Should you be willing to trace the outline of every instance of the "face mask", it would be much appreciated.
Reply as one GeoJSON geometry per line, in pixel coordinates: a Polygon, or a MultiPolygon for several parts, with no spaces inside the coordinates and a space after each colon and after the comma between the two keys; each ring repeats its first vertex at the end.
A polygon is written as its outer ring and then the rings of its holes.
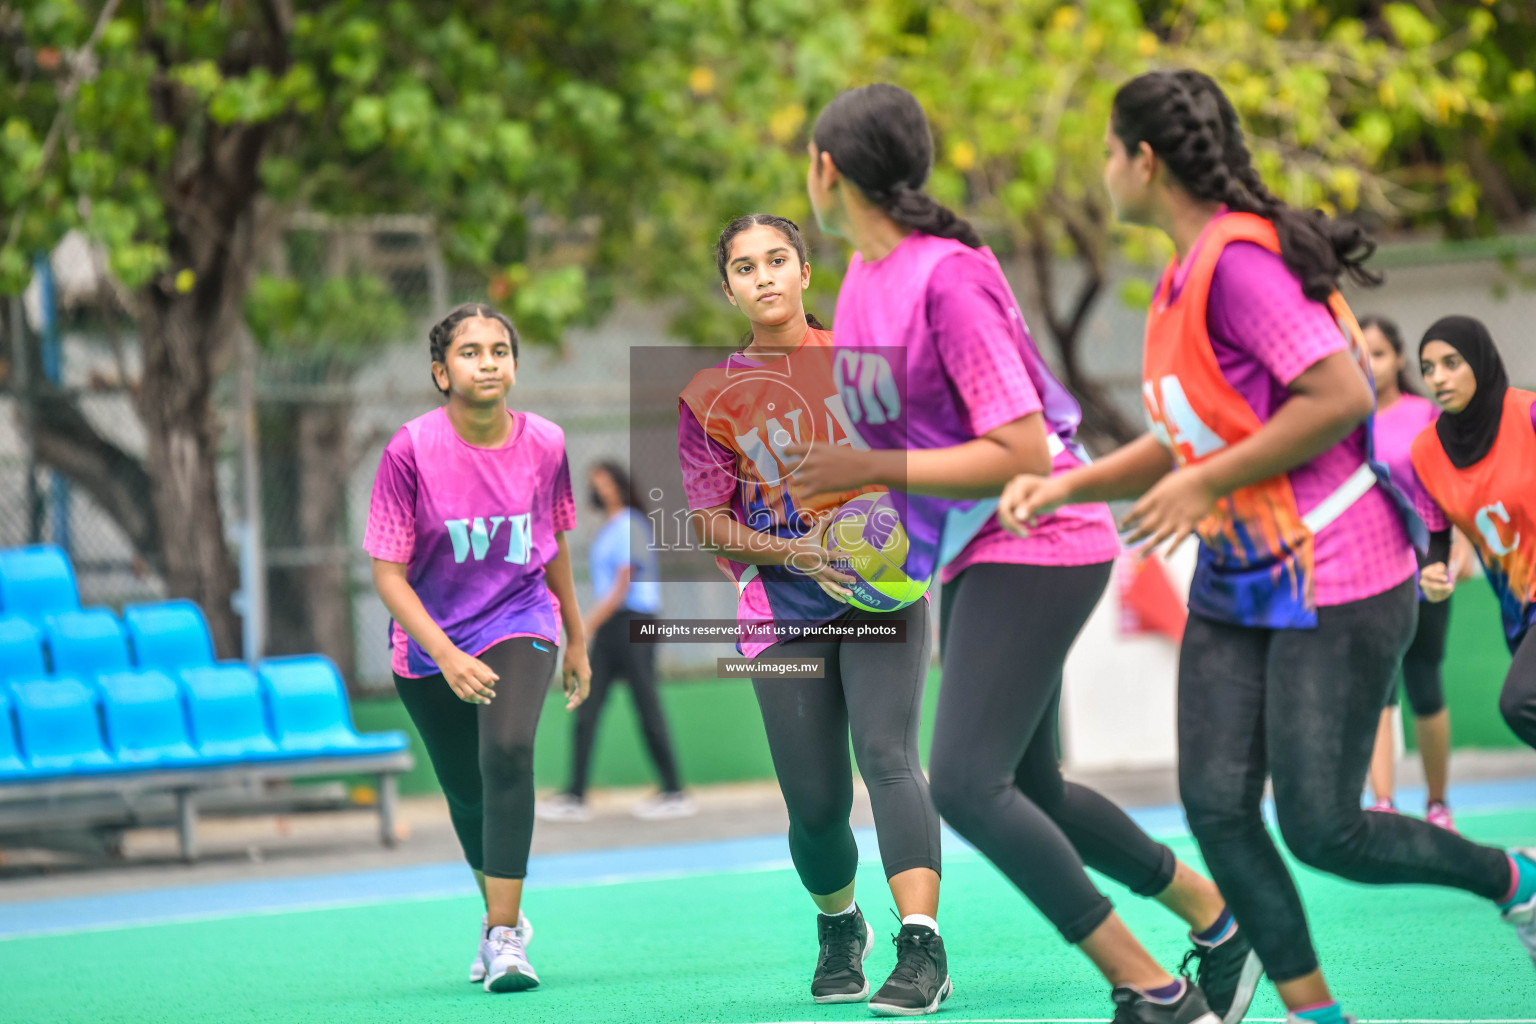
{"type": "Polygon", "coordinates": [[[606,506],[601,494],[594,486],[589,491],[589,502],[592,507],[597,510],[603,510],[606,506]]]}

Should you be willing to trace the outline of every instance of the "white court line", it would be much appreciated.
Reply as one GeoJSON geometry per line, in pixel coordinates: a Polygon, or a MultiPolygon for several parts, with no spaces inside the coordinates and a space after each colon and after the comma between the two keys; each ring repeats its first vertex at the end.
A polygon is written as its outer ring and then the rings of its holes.
{"type": "MultiPolygon", "coordinates": [[[[376,896],[296,902],[268,908],[246,907],[202,913],[196,912],[147,918],[130,918],[77,925],[66,925],[0,934],[0,943],[43,937],[92,933],[253,917],[266,917],[294,913],[359,908],[466,898],[475,894],[458,887],[452,889],[414,893],[402,896],[381,894],[376,896]]],[[[581,879],[572,879],[537,887],[537,892],[619,885],[637,882],[674,880],[702,876],[760,873],[787,869],[794,865],[788,859],[756,862],[705,872],[690,869],[662,870],[596,875],[581,879]]]]}

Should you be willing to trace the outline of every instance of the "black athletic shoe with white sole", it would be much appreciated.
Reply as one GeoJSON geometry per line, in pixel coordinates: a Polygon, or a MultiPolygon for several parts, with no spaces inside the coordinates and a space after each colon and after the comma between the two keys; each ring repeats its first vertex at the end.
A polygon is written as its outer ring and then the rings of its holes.
{"type": "Polygon", "coordinates": [[[904,924],[893,940],[897,950],[897,964],[887,981],[869,1002],[870,1011],[879,1016],[912,1016],[932,1014],[953,991],[947,968],[947,957],[942,939],[932,928],[918,924],[904,924]]]}
{"type": "Polygon", "coordinates": [[[1194,980],[1203,993],[1211,1010],[1220,1017],[1222,1024],[1238,1024],[1247,1012],[1263,974],[1263,969],[1257,955],[1240,929],[1235,929],[1228,938],[1213,947],[1196,943],[1186,955],[1180,969],[1185,976],[1192,960],[1198,964],[1194,980]]]}
{"type": "Polygon", "coordinates": [[[874,932],[858,909],[851,914],[833,915],[818,915],[818,932],[820,949],[811,988],[816,1003],[834,1003],[857,1002],[864,1000],[869,995],[869,985],[863,970],[863,962],[869,955],[873,942],[874,932]]]}
{"type": "Polygon", "coordinates": [[[1198,986],[1186,983],[1184,996],[1175,1003],[1157,1003],[1131,988],[1120,987],[1113,990],[1112,997],[1117,1010],[1111,1024],[1220,1024],[1220,1019],[1209,1007],[1198,986]]]}

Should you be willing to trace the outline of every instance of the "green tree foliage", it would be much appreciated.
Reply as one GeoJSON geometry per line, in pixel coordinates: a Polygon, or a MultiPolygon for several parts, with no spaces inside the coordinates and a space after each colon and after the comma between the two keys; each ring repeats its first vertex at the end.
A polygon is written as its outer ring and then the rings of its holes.
{"type": "MultiPolygon", "coordinates": [[[[595,316],[617,289],[676,303],[678,328],[694,340],[728,341],[741,329],[715,287],[712,241],[728,218],[767,209],[801,220],[818,246],[811,307],[829,315],[844,254],[815,237],[803,193],[804,149],[817,109],[845,86],[884,79],[912,88],[932,115],[939,150],[932,188],[975,220],[1004,258],[1023,258],[1069,382],[1084,397],[1091,434],[1112,439],[1130,430],[1082,368],[1081,329],[1118,258],[1152,264],[1166,255],[1149,236],[1112,227],[1098,182],[1109,101],[1120,81],[1151,66],[1196,65],[1223,82],[1249,125],[1259,167],[1280,195],[1386,226],[1433,223],[1458,233],[1486,232],[1529,209],[1536,194],[1536,78],[1529,67],[1536,17],[1524,0],[1378,2],[1326,0],[553,0],[532,4],[453,0],[31,0],[0,5],[0,292],[22,288],[32,258],[75,227],[105,246],[120,302],[136,322],[145,354],[138,394],[149,458],[76,460],[71,471],[110,511],[132,493],[153,493],[153,513],[131,535],[176,593],[197,597],[212,613],[221,650],[232,649],[233,618],[223,612],[234,581],[216,501],[212,389],[247,321],[269,346],[352,348],[405,315],[353,270],[311,287],[256,270],[291,209],[332,215],[429,214],[448,262],[478,273],[533,339],[555,340],[568,324],[595,316]]],[[[112,452],[79,416],[50,421],[51,445],[112,452]]]]}

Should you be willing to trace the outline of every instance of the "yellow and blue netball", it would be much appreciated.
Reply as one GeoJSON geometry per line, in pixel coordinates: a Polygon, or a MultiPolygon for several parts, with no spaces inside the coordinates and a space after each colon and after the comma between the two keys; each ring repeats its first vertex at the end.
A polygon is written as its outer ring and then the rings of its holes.
{"type": "Polygon", "coordinates": [[[823,546],[837,569],[856,578],[847,585],[852,592],[848,603],[865,611],[892,612],[906,607],[921,599],[929,588],[930,579],[913,579],[905,570],[909,547],[907,534],[888,492],[862,494],[842,504],[834,514],[823,536],[823,546]]]}

